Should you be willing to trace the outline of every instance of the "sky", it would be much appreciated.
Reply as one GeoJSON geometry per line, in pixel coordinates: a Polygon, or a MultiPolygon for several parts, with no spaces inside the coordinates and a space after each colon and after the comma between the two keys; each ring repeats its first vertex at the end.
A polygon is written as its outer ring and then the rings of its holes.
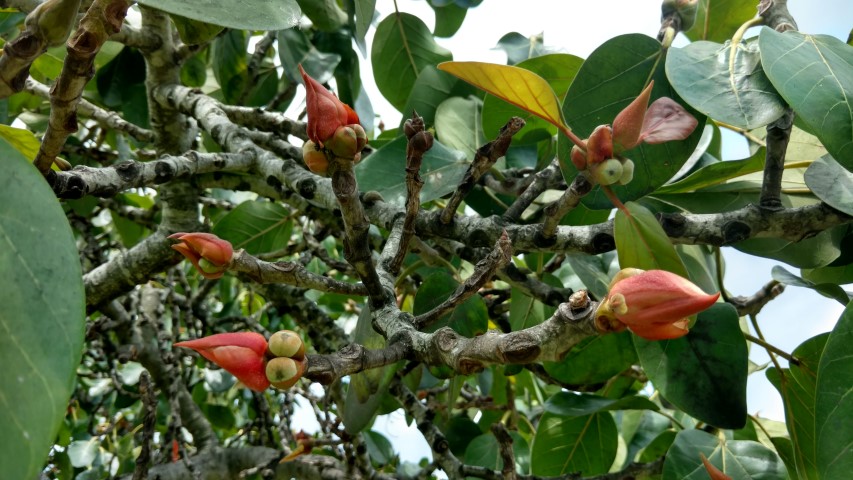
{"type": "MultiPolygon", "coordinates": [[[[485,0],[477,7],[469,10],[462,28],[451,39],[437,39],[438,43],[453,52],[454,60],[506,63],[504,51],[494,49],[500,37],[515,30],[525,36],[543,34],[545,46],[559,47],[569,53],[585,58],[598,46],[616,35],[628,33],[642,33],[655,37],[659,28],[660,0],[614,0],[602,1],[556,0],[485,0]]],[[[843,310],[842,305],[807,289],[790,287],[765,308],[757,318],[769,343],[789,352],[807,338],[831,330],[843,310]]],[[[825,0],[818,2],[803,0],[789,0],[788,5],[802,32],[830,34],[846,41],[853,23],[853,8],[848,0],[825,0]]],[[[752,295],[771,279],[770,271],[778,262],[741,253],[731,248],[724,248],[726,264],[725,286],[732,295],[752,295]]],[[[406,427],[403,411],[399,411],[377,419],[374,429],[386,435],[399,449],[402,459],[415,462],[430,451],[426,443],[415,427],[406,427]]],[[[762,371],[749,376],[747,397],[749,413],[776,420],[785,420],[781,397],[767,380],[762,371]]],[[[402,116],[381,95],[375,87],[368,55],[362,62],[362,78],[375,111],[387,125],[397,125],[402,116]]],[[[398,0],[399,11],[419,16],[431,29],[434,24],[434,12],[424,0],[398,0]]],[[[726,160],[746,157],[746,143],[738,135],[724,137],[726,160]]],[[[395,10],[393,0],[378,0],[376,6],[380,21],[395,10]]],[[[770,360],[762,348],[751,346],[751,360],[762,365],[770,360]]],[[[681,34],[673,46],[685,45],[687,41],[681,34]]],[[[366,40],[369,49],[373,34],[371,29],[366,40]]],[[[758,30],[753,27],[746,37],[756,35],[758,30]]],[[[798,269],[783,265],[797,275],[798,269]]]]}

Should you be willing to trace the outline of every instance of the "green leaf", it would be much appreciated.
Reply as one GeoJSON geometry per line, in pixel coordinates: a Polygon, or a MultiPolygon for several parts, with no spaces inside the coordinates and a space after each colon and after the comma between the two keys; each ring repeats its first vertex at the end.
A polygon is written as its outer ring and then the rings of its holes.
{"type": "Polygon", "coordinates": [[[849,264],[842,266],[830,266],[812,269],[804,269],[801,271],[803,278],[817,284],[827,283],[842,284],[853,283],[853,264],[849,264]]]}
{"type": "Polygon", "coordinates": [[[843,225],[823,231],[816,235],[797,242],[773,238],[753,238],[734,244],[735,248],[746,253],[763,257],[776,259],[800,268],[816,268],[828,265],[838,258],[841,253],[840,244],[847,231],[847,227],[843,225]]]}
{"type": "MultiPolygon", "coordinates": [[[[442,429],[448,442],[451,452],[458,456],[463,456],[470,443],[482,433],[479,427],[469,418],[465,414],[461,414],[452,417],[442,429]]],[[[455,401],[456,395],[450,395],[450,399],[455,401]]],[[[451,385],[450,391],[454,390],[451,385]]],[[[455,379],[462,377],[453,377],[455,379]]]]}
{"type": "Polygon", "coordinates": [[[742,24],[751,19],[756,15],[755,5],[745,2],[734,0],[700,0],[698,9],[693,27],[684,34],[692,41],[705,40],[722,43],[730,39],[742,24]]]}
{"type": "Polygon", "coordinates": [[[112,60],[97,71],[95,79],[99,95],[106,106],[114,108],[121,106],[130,99],[129,87],[133,85],[144,85],[146,69],[145,61],[141,53],[135,49],[126,47],[112,60]]]}
{"type": "Polygon", "coordinates": [[[632,344],[630,332],[605,335],[596,335],[582,341],[571,349],[560,362],[544,362],[543,366],[550,375],[562,382],[571,385],[585,385],[602,383],[624,371],[637,362],[637,356],[632,344]]]}
{"type": "Polygon", "coordinates": [[[850,136],[853,129],[853,48],[834,37],[826,35],[808,35],[793,31],[779,33],[765,26],[759,35],[762,63],[767,76],[785,100],[826,147],[828,151],[844,168],[853,171],[853,141],[850,136]]]}
{"type": "MultiPolygon", "coordinates": [[[[486,332],[488,322],[488,311],[481,296],[475,295],[456,307],[451,313],[447,314],[431,325],[427,330],[431,332],[447,325],[459,334],[470,338],[486,332]]],[[[417,316],[427,312],[444,302],[458,286],[458,282],[445,271],[441,270],[429,275],[420,286],[415,295],[413,307],[413,314],[417,316]]]]}
{"type": "Polygon", "coordinates": [[[240,204],[219,220],[213,229],[213,233],[222,238],[231,242],[235,250],[241,248],[254,255],[273,252],[285,248],[289,243],[293,225],[292,214],[279,203],[264,201],[248,201],[240,204]]]}
{"type": "Polygon", "coordinates": [[[716,120],[746,129],[752,129],[766,125],[781,117],[787,107],[762,70],[757,42],[739,43],[735,49],[734,61],[730,61],[732,50],[729,43],[723,44],[701,41],[692,43],[682,48],[670,49],[666,61],[666,73],[673,87],[684,100],[700,112],[716,120]]]}
{"type": "Polygon", "coordinates": [[[662,432],[656,437],[637,454],[636,461],[640,463],[646,463],[654,461],[666,454],[676,437],[676,432],[673,430],[667,430],[662,432]]]}
{"type": "Polygon", "coordinates": [[[533,35],[529,38],[517,32],[510,32],[499,39],[495,48],[502,50],[507,54],[507,63],[510,65],[515,65],[526,60],[549,53],[549,49],[543,45],[543,35],[533,35]]]}
{"type": "Polygon", "coordinates": [[[561,113],[559,100],[548,82],[536,73],[519,67],[479,62],[448,62],[438,65],[439,69],[456,76],[465,81],[503,100],[546,121],[559,128],[565,125],[561,113]]]}
{"type": "Polygon", "coordinates": [[[613,263],[614,257],[612,252],[597,255],[568,254],[566,258],[574,274],[577,275],[584,285],[596,298],[603,299],[607,293],[611,277],[610,272],[610,268],[613,263]]]}
{"type": "Polygon", "coordinates": [[[85,317],[85,301],[80,263],[75,239],[62,208],[42,176],[21,153],[4,140],[0,139],[0,233],[0,306],[0,362],[3,366],[0,376],[0,429],[3,433],[3,446],[0,450],[0,464],[5,478],[35,479],[42,470],[65,413],[82,354],[85,317]]]}
{"type": "Polygon", "coordinates": [[[463,8],[455,4],[450,4],[443,6],[436,6],[432,1],[429,5],[433,8],[435,15],[435,27],[433,33],[435,37],[452,37],[459,29],[463,23],[467,13],[467,8],[463,8]]]}
{"type": "Polygon", "coordinates": [[[348,20],[347,15],[338,5],[337,0],[296,0],[303,13],[312,23],[315,28],[324,31],[332,31],[337,30],[346,25],[348,20]]]}
{"type": "Polygon", "coordinates": [[[765,374],[767,378],[780,393],[785,409],[785,417],[793,447],[797,476],[803,480],[818,479],[817,445],[815,431],[815,392],[820,360],[829,336],[829,333],[819,335],[805,341],[794,350],[793,355],[800,360],[800,365],[791,365],[781,371],[775,368],[769,368],[765,374]]]}
{"type": "Polygon", "coordinates": [[[428,27],[417,17],[404,13],[390,15],[381,21],[375,32],[371,54],[371,60],[377,87],[386,99],[401,112],[420,72],[427,66],[434,66],[441,62],[452,60],[452,53],[436,43],[428,27]]]}
{"type": "Polygon", "coordinates": [[[711,463],[734,480],[786,480],[788,476],[784,463],[775,452],[757,442],[749,441],[727,441],[703,431],[693,429],[679,432],[667,454],[663,470],[662,480],[708,480],[708,474],[701,461],[700,454],[704,454],[711,463]]]}
{"type": "Polygon", "coordinates": [[[180,75],[181,81],[184,85],[191,87],[200,87],[204,85],[207,78],[207,67],[206,62],[202,59],[200,55],[194,55],[187,59],[182,66],[180,75]]]}
{"type": "Polygon", "coordinates": [[[689,415],[717,427],[733,429],[742,428],[746,422],[747,347],[740,329],[737,312],[731,305],[719,303],[699,314],[697,321],[687,336],[672,340],[650,341],[634,336],[634,341],[641,364],[652,383],[668,401],[689,415]]]}
{"type": "MultiPolygon", "coordinates": [[[[651,94],[650,103],[661,97],[668,97],[678,102],[679,98],[667,79],[664,69],[665,52],[657,40],[641,34],[629,34],[612,38],[597,48],[582,65],[568,91],[562,106],[564,118],[568,124],[580,138],[587,138],[597,126],[612,123],[617,115],[642,92],[650,80],[654,79],[655,84],[651,94]]],[[[637,199],[652,192],[670,180],[693,153],[702,135],[702,128],[696,128],[688,139],[653,145],[643,144],[622,154],[627,158],[632,159],[635,164],[634,179],[627,185],[610,186],[623,202],[637,199]]],[[[570,159],[570,151],[572,144],[563,134],[558,139],[558,155],[563,176],[570,184],[578,173],[570,159]]],[[[586,207],[597,209],[612,209],[612,202],[597,188],[581,200],[586,207]]],[[[704,123],[704,117],[687,105],[683,105],[689,113],[698,119],[700,125],[704,123]]]]}
{"type": "Polygon", "coordinates": [[[547,400],[544,406],[546,411],[560,416],[573,417],[589,415],[594,413],[617,410],[659,410],[658,406],[645,397],[637,396],[630,396],[617,399],[613,399],[585,393],[578,394],[567,392],[560,392],[547,400]]]}
{"type": "MultiPolygon", "coordinates": [[[[493,470],[500,471],[503,469],[503,462],[499,453],[499,445],[497,439],[490,433],[485,433],[473,439],[468,445],[465,451],[464,458],[465,464],[483,467],[493,470]]],[[[530,448],[527,441],[518,433],[510,430],[509,434],[513,441],[512,445],[516,463],[516,471],[521,474],[526,474],[529,468],[530,456],[530,448]]]]}
{"type": "Polygon", "coordinates": [[[197,0],[190,2],[182,0],[140,0],[140,4],[189,18],[238,30],[280,30],[289,28],[297,25],[301,16],[301,11],[295,0],[279,0],[272,2],[265,0],[244,0],[238,5],[228,2],[222,2],[215,0],[197,0]]]}
{"type": "Polygon", "coordinates": [[[820,477],[824,479],[841,478],[848,476],[853,469],[853,425],[850,420],[853,416],[853,358],[850,347],[853,342],[853,302],[847,307],[829,336],[819,363],[815,397],[815,422],[817,461],[820,477]]]}
{"type": "Polygon", "coordinates": [[[625,206],[631,214],[629,218],[622,210],[617,210],[614,226],[614,234],[619,261],[621,268],[639,268],[645,270],[651,270],[655,269],[666,270],[687,278],[687,272],[673,245],[655,217],[648,209],[634,202],[628,202],[625,206]]]}
{"type": "Polygon", "coordinates": [[[322,84],[328,82],[332,77],[335,69],[341,61],[341,56],[333,53],[320,52],[311,42],[304,30],[290,29],[277,32],[278,45],[286,45],[286,48],[279,48],[278,53],[285,74],[290,81],[297,84],[302,84],[302,79],[298,67],[301,63],[307,74],[322,84]]]}
{"type": "MultiPolygon", "coordinates": [[[[522,145],[534,143],[557,133],[557,128],[550,123],[512,104],[492,95],[487,95],[484,101],[483,112],[483,129],[487,138],[494,138],[511,117],[516,116],[525,120],[526,125],[513,139],[513,145],[522,145]]],[[[567,54],[550,54],[529,59],[517,64],[517,67],[525,69],[535,73],[547,81],[557,98],[563,98],[583,61],[581,58],[567,54]]]]}
{"type": "Polygon", "coordinates": [[[828,283],[816,284],[813,282],[797,276],[789,272],[784,268],[777,265],[772,268],[771,272],[774,279],[786,285],[808,288],[816,291],[822,295],[839,301],[842,305],[846,306],[851,300],[850,296],[846,293],[842,287],[834,283],[828,283]]]}
{"type": "Polygon", "coordinates": [[[853,173],[845,169],[829,155],[825,155],[814,161],[807,169],[805,175],[805,181],[810,190],[819,198],[828,205],[849,215],[853,215],[853,173]]]}
{"type": "Polygon", "coordinates": [[[428,127],[435,124],[435,113],[440,103],[451,97],[464,97],[481,93],[477,89],[459,79],[432,66],[428,66],[421,70],[403,109],[403,117],[400,121],[400,129],[407,118],[411,117],[413,111],[418,113],[424,120],[424,124],[428,127]]]}
{"type": "Polygon", "coordinates": [[[385,465],[393,461],[396,456],[393,446],[386,436],[374,431],[369,430],[362,433],[368,454],[372,460],[380,465],[385,465]]]}
{"type": "Polygon", "coordinates": [[[531,470],[533,475],[542,476],[554,476],[577,472],[584,476],[590,476],[606,473],[616,458],[618,439],[618,434],[615,422],[608,411],[580,417],[566,417],[547,412],[542,415],[532,442],[531,455],[531,470]]]}
{"type": "Polygon", "coordinates": [[[363,44],[368,30],[373,20],[375,9],[376,0],[354,0],[355,8],[355,29],[356,39],[360,41],[363,44]]]}
{"type": "Polygon", "coordinates": [[[212,62],[214,75],[221,89],[223,97],[226,103],[236,104],[243,92],[248,86],[247,41],[246,32],[238,30],[230,30],[215,39],[212,45],[212,62]]]}
{"type": "Polygon", "coordinates": [[[442,102],[438,107],[435,114],[435,126],[437,138],[448,147],[465,153],[466,158],[473,160],[479,147],[487,142],[481,126],[482,108],[482,101],[475,97],[462,98],[458,97],[452,97],[442,102]]]}
{"type": "Polygon", "coordinates": [[[543,322],[545,319],[544,305],[539,301],[525,294],[514,286],[511,291],[511,299],[509,317],[510,324],[513,331],[517,331],[535,326],[543,322]]]}
{"type": "MultiPolygon", "coordinates": [[[[402,206],[405,202],[407,191],[405,180],[407,138],[399,137],[375,151],[357,166],[356,175],[360,190],[365,191],[373,190],[379,192],[386,202],[402,206]]],[[[454,191],[461,180],[469,164],[462,153],[448,148],[436,140],[430,150],[424,155],[420,174],[424,184],[420,194],[421,203],[425,203],[434,200],[454,191]]]]}
{"type": "Polygon", "coordinates": [[[748,174],[763,171],[766,151],[762,146],[750,157],[741,160],[719,161],[705,166],[676,182],[664,186],[656,190],[655,194],[689,192],[716,185],[722,184],[729,180],[748,174]]]}
{"type": "Polygon", "coordinates": [[[215,25],[174,14],[171,17],[174,24],[182,41],[189,45],[202,45],[214,39],[224,28],[220,25],[215,25]]]}

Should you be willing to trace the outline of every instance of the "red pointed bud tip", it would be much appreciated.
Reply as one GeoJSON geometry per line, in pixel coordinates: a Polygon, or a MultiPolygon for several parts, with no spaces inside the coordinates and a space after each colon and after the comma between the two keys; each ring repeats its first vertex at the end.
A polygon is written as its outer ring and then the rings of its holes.
{"type": "Polygon", "coordinates": [[[573,164],[578,171],[583,171],[587,169],[587,163],[586,154],[576,145],[572,147],[571,154],[571,160],[573,164]]]}
{"type": "Polygon", "coordinates": [[[649,340],[658,340],[680,338],[688,333],[689,316],[699,313],[714,304],[719,297],[719,293],[708,295],[690,281],[670,272],[659,270],[640,271],[636,269],[632,269],[613,281],[608,296],[600,303],[595,317],[606,317],[595,323],[605,324],[614,319],[624,324],[635,334],[649,340]]]}
{"type": "Polygon", "coordinates": [[[303,145],[303,159],[307,167],[310,171],[319,175],[323,175],[327,174],[329,161],[324,150],[320,149],[314,141],[308,140],[303,145]]]}
{"type": "Polygon", "coordinates": [[[706,458],[704,454],[700,452],[700,457],[703,464],[711,480],[732,480],[732,478],[724,473],[715,466],[706,458]]]}
{"type": "Polygon", "coordinates": [[[273,334],[270,338],[268,345],[269,352],[275,357],[287,357],[300,360],[304,358],[305,346],[301,338],[296,332],[289,330],[282,330],[273,334]]]}
{"type": "Polygon", "coordinates": [[[612,128],[608,125],[600,125],[595,129],[586,142],[587,150],[587,161],[590,166],[604,161],[613,157],[612,128]]]}
{"type": "Polygon", "coordinates": [[[296,360],[292,358],[284,357],[277,357],[268,361],[265,370],[266,377],[272,386],[279,389],[287,389],[293,386],[303,375],[307,363],[305,359],[296,360]]]}
{"type": "Polygon", "coordinates": [[[270,384],[265,371],[266,366],[265,353],[268,347],[267,342],[262,335],[252,332],[239,332],[217,334],[199,339],[175,343],[174,346],[189,348],[196,351],[208,360],[221,367],[233,375],[247,387],[255,391],[264,391],[270,384]]]}
{"type": "Polygon", "coordinates": [[[348,159],[353,159],[367,144],[367,136],[364,128],[357,124],[342,126],[338,128],[332,138],[325,141],[325,147],[332,152],[338,157],[348,159]]]}
{"type": "Polygon", "coordinates": [[[619,182],[623,175],[623,164],[617,159],[609,159],[600,163],[592,164],[589,169],[593,180],[597,183],[603,186],[607,186],[619,182]]]}
{"type": "Polygon", "coordinates": [[[233,248],[231,243],[212,234],[196,232],[190,233],[179,232],[169,236],[170,239],[179,240],[179,242],[170,246],[186,257],[203,277],[210,279],[221,278],[233,256],[233,248]]]}
{"type": "Polygon", "coordinates": [[[350,124],[359,124],[358,115],[349,107],[340,101],[337,97],[306,73],[300,64],[299,68],[306,90],[307,118],[307,135],[316,144],[323,147],[326,141],[331,138],[339,127],[350,124]]]}
{"type": "Polygon", "coordinates": [[[654,82],[653,80],[635,99],[616,116],[613,123],[613,148],[616,153],[620,153],[635,147],[640,143],[640,135],[643,129],[643,124],[650,97],[654,82]]]}

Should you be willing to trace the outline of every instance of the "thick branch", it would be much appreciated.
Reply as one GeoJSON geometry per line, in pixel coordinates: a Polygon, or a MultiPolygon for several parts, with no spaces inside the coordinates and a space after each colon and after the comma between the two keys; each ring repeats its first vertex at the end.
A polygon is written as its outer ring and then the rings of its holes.
{"type": "Polygon", "coordinates": [[[578,174],[572,183],[569,187],[558,200],[548,205],[545,209],[545,218],[542,225],[542,236],[547,239],[553,237],[562,218],[566,215],[578,205],[583,197],[591,191],[593,185],[584,174],[578,174]]]}
{"type": "Polygon", "coordinates": [[[310,289],[326,292],[332,292],[347,295],[365,296],[368,292],[363,284],[351,284],[310,272],[299,262],[267,262],[259,259],[247,253],[242,249],[235,252],[228,267],[231,271],[244,274],[252,280],[258,283],[282,283],[301,288],[310,289]]]}

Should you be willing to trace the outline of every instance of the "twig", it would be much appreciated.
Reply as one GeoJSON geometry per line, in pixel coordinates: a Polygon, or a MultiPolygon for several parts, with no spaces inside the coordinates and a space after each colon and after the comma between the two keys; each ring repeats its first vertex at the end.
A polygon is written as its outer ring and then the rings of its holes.
{"type": "Polygon", "coordinates": [[[242,104],[246,101],[251,90],[256,84],[258,79],[260,66],[267,53],[274,43],[277,35],[277,31],[267,31],[257,43],[247,66],[247,74],[248,82],[243,90],[237,103],[242,104]]]}
{"type": "Polygon", "coordinates": [[[759,345],[765,349],[772,352],[789,361],[790,364],[796,365],[800,365],[801,363],[799,359],[791,354],[770,344],[761,338],[759,338],[747,333],[744,333],[744,337],[749,341],[758,345],[759,345]]]}
{"type": "Polygon", "coordinates": [[[449,298],[428,312],[414,318],[414,326],[420,330],[428,327],[442,316],[455,308],[476,293],[486,282],[490,281],[497,271],[510,262],[512,255],[512,245],[505,231],[489,255],[476,264],[473,274],[460,284],[449,298]]]}
{"type": "Polygon", "coordinates": [[[445,207],[440,218],[442,223],[446,224],[450,223],[463,199],[471,190],[483,174],[490,169],[499,158],[505,155],[511,143],[513,135],[523,128],[526,122],[518,117],[513,117],[501,129],[496,139],[480,147],[477,151],[474,159],[465,174],[457,189],[445,207]]]}
{"type": "Polygon", "coordinates": [[[33,164],[46,176],[69,135],[77,131],[76,110],[84,88],[94,74],[94,60],[101,47],[110,35],[120,30],[129,5],[126,0],[95,0],[81,20],[74,35],[67,43],[67,52],[61,73],[51,91],[51,110],[47,129],[33,164]]]}
{"type": "Polygon", "coordinates": [[[228,269],[235,272],[242,273],[254,281],[262,284],[267,283],[282,283],[302,288],[348,295],[355,295],[362,296],[367,294],[367,289],[362,284],[352,284],[314,273],[308,270],[301,263],[288,261],[276,262],[267,262],[259,259],[241,250],[235,251],[228,269]]]}
{"type": "Polygon", "coordinates": [[[593,185],[584,174],[580,174],[575,177],[572,183],[559,199],[545,207],[545,218],[542,225],[541,234],[544,238],[549,239],[553,237],[557,230],[560,220],[580,203],[581,199],[591,191],[593,185]]]}
{"type": "Polygon", "coordinates": [[[157,398],[154,387],[151,382],[150,374],[146,371],[142,371],[139,380],[139,391],[142,397],[143,421],[141,448],[140,452],[136,460],[133,480],[143,480],[147,479],[148,471],[150,460],[151,443],[154,433],[156,421],[156,416],[157,398]]]}
{"type": "Polygon", "coordinates": [[[414,234],[414,225],[420,206],[420,192],[424,182],[420,177],[419,173],[422,162],[423,156],[433,145],[433,137],[431,133],[425,130],[423,119],[414,111],[412,118],[407,120],[404,125],[404,130],[408,138],[407,149],[406,183],[407,187],[406,214],[398,247],[395,255],[386,269],[392,274],[398,274],[408,251],[408,246],[414,234]]]}
{"type": "Polygon", "coordinates": [[[780,283],[776,280],[772,280],[766,284],[756,293],[748,297],[740,296],[727,298],[727,302],[733,305],[737,310],[739,316],[757,315],[762,310],[765,305],[778,296],[784,291],[785,285],[780,283]]]}
{"type": "Polygon", "coordinates": [[[518,221],[524,212],[533,202],[537,198],[553,183],[555,178],[561,179],[561,172],[556,158],[546,167],[535,174],[532,182],[516,200],[510,206],[502,216],[506,221],[513,222],[518,221]]]}
{"type": "Polygon", "coordinates": [[[513,440],[503,423],[497,422],[491,425],[491,430],[498,442],[499,448],[499,453],[503,463],[503,467],[502,472],[503,476],[503,480],[515,480],[518,478],[515,470],[515,459],[513,451],[513,440]]]}

